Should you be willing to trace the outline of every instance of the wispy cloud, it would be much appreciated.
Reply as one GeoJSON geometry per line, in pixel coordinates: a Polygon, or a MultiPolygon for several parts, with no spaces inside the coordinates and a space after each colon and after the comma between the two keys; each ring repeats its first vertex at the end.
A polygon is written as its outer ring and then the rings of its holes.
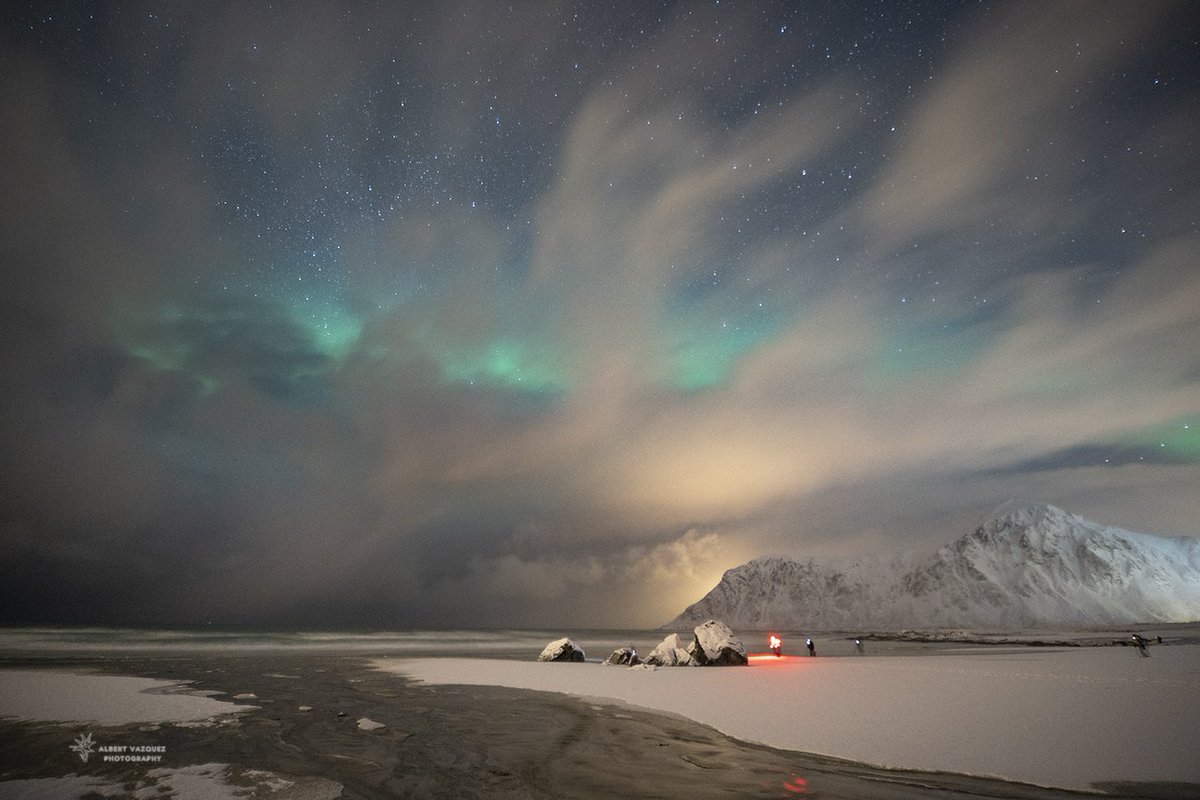
{"type": "Polygon", "coordinates": [[[314,4],[285,15],[233,6],[178,16],[178,41],[148,21],[117,28],[110,46],[129,86],[155,91],[151,106],[110,97],[97,76],[74,72],[33,41],[4,49],[1,169],[6,177],[0,244],[6,265],[4,369],[12,378],[3,431],[2,564],[45,579],[13,581],[4,599],[27,611],[48,603],[69,619],[84,603],[54,599],[61,586],[115,594],[96,615],[140,621],[265,614],[272,618],[469,623],[486,599],[490,623],[658,624],[716,580],[722,568],[765,551],[841,553],[948,541],[1001,503],[1048,500],[1115,523],[1181,533],[1195,513],[1195,462],[1186,452],[1148,462],[1090,463],[1088,458],[1200,415],[1200,279],[1195,231],[1194,98],[1170,87],[1127,112],[1111,99],[1156,47],[1171,61],[1178,8],[1102,6],[1017,6],[955,14],[946,48],[929,39],[928,70],[816,26],[793,43],[793,26],[713,8],[621,22],[576,5],[496,10],[469,3],[351,15],[314,4]],[[117,592],[122,571],[144,577],[154,603],[117,592]],[[166,38],[148,71],[136,43],[166,38]]]}

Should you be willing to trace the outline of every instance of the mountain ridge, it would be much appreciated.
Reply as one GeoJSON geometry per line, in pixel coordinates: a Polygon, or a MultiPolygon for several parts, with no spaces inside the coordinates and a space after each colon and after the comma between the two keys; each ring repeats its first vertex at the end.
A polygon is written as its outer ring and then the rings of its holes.
{"type": "Polygon", "coordinates": [[[1176,622],[1200,619],[1200,538],[1163,537],[1102,525],[1050,505],[1024,507],[995,518],[930,554],[821,561],[764,555],[726,571],[718,585],[664,627],[690,626],[714,617],[739,628],[781,628],[819,630],[896,630],[908,628],[1038,628],[1119,625],[1141,622],[1176,622]]]}

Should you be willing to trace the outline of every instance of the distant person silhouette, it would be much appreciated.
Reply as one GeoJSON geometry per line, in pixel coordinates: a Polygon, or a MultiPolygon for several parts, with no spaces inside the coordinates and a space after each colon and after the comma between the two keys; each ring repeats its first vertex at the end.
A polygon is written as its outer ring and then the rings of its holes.
{"type": "Polygon", "coordinates": [[[1132,634],[1131,637],[1136,648],[1137,648],[1138,652],[1141,657],[1150,657],[1146,645],[1146,640],[1137,634],[1132,634]]]}
{"type": "Polygon", "coordinates": [[[858,655],[863,655],[866,653],[860,639],[855,639],[855,650],[858,655]]]}
{"type": "Polygon", "coordinates": [[[812,639],[808,638],[806,645],[809,656],[815,656],[815,646],[812,639]]]}

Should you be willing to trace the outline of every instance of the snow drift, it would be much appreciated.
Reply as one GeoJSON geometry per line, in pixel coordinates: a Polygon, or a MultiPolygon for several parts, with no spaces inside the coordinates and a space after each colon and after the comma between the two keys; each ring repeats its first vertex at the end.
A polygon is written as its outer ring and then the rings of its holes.
{"type": "Polygon", "coordinates": [[[718,617],[738,628],[763,629],[848,630],[957,627],[966,628],[1118,626],[1135,622],[1180,622],[1200,619],[1200,539],[1168,538],[1103,526],[1049,505],[1021,509],[991,521],[925,559],[903,558],[820,563],[779,557],[761,557],[726,572],[717,586],[664,627],[681,627],[718,617]]]}

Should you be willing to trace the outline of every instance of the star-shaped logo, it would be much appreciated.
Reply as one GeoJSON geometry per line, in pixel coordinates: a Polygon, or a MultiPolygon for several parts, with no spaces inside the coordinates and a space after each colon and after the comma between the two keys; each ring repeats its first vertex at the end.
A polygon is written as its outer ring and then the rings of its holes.
{"type": "Polygon", "coordinates": [[[92,733],[88,733],[79,735],[70,747],[72,751],[76,752],[85,764],[88,760],[90,755],[94,747],[94,742],[92,733]]]}

